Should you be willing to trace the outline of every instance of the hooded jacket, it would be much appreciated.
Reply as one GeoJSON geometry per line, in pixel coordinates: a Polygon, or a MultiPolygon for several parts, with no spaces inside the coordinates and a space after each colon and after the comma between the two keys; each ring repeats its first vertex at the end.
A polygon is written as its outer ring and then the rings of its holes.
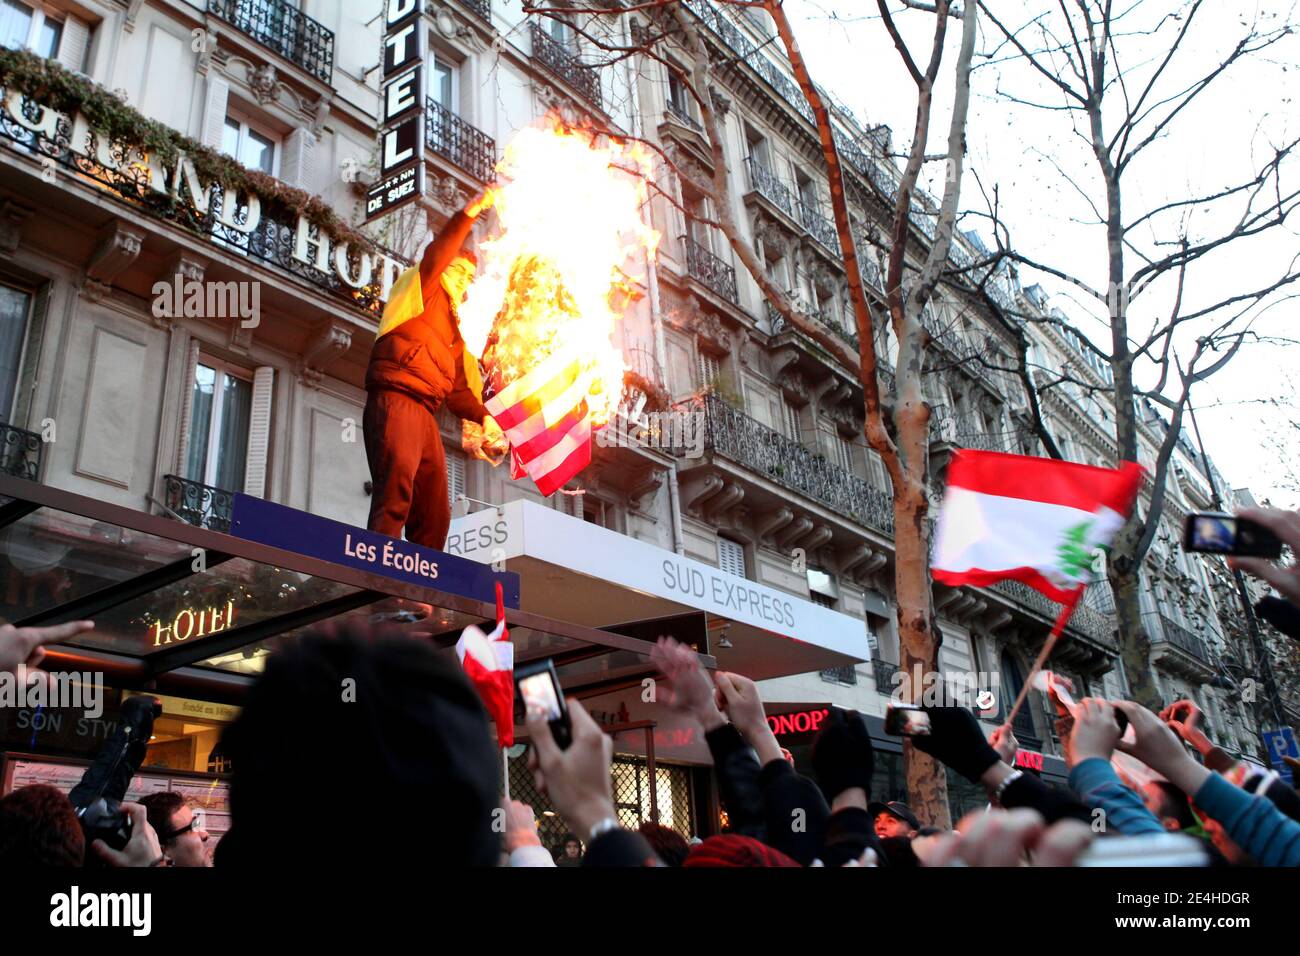
{"type": "Polygon", "coordinates": [[[469,385],[465,368],[465,348],[449,297],[441,282],[442,273],[459,252],[475,220],[462,211],[453,216],[426,250],[419,267],[420,292],[423,302],[423,311],[395,322],[387,311],[371,353],[365,384],[367,390],[388,389],[404,392],[421,401],[434,413],[444,403],[458,417],[481,424],[487,411],[469,385]]]}

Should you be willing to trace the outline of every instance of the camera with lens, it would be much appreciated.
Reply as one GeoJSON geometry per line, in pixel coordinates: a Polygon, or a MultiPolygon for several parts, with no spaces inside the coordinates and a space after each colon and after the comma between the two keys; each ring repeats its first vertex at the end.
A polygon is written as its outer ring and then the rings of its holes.
{"type": "Polygon", "coordinates": [[[133,696],[124,702],[121,716],[113,733],[69,796],[82,827],[87,844],[99,838],[116,851],[123,849],[131,838],[131,817],[120,808],[131,780],[143,762],[156,717],[161,714],[161,702],[150,696],[133,696]]]}

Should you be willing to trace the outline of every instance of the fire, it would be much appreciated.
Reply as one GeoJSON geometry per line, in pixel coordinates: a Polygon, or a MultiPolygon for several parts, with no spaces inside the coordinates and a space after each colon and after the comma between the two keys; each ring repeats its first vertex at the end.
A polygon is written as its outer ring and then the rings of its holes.
{"type": "Polygon", "coordinates": [[[612,417],[621,395],[625,365],[615,334],[623,312],[638,295],[640,253],[654,256],[660,236],[641,219],[652,165],[650,153],[642,147],[566,126],[553,115],[541,126],[522,129],[508,144],[498,170],[502,178],[495,200],[498,227],[478,248],[478,270],[459,314],[462,334],[470,351],[481,357],[490,389],[496,392],[557,352],[579,359],[591,425],[598,428],[612,417]]]}

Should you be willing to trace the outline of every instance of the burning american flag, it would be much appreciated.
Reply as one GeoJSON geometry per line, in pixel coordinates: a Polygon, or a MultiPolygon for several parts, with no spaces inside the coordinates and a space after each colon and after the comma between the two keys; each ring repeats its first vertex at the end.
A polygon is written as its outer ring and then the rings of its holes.
{"type": "Polygon", "coordinates": [[[641,218],[652,166],[647,150],[566,126],[552,116],[543,126],[522,129],[506,147],[496,201],[499,228],[478,247],[479,268],[460,312],[461,331],[469,351],[482,357],[485,405],[512,444],[512,478],[527,474],[545,496],[553,493],[591,462],[590,436],[610,419],[621,397],[625,364],[614,334],[624,311],[637,296],[637,261],[654,255],[660,235],[641,218]]]}

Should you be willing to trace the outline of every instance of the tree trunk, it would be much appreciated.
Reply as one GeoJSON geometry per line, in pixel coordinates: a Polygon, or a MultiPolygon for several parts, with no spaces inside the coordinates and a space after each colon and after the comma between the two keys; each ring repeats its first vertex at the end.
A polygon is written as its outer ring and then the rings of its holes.
{"type": "Polygon", "coordinates": [[[1141,525],[1130,522],[1116,537],[1114,551],[1107,567],[1109,581],[1113,594],[1121,658],[1129,686],[1129,698],[1158,712],[1162,704],[1150,667],[1150,641],[1142,622],[1139,592],[1140,588],[1136,564],[1119,552],[1132,552],[1134,546],[1132,542],[1141,532],[1141,525]]]}

